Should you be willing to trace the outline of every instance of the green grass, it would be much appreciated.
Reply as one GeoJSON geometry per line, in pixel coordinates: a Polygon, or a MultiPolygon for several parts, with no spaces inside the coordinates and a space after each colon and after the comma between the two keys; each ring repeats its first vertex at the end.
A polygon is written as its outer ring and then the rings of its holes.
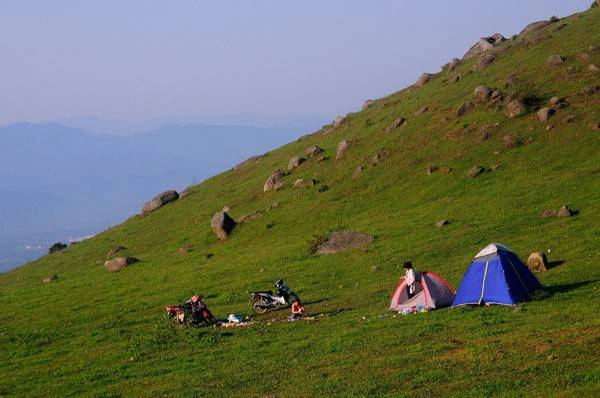
{"type": "Polygon", "coordinates": [[[455,84],[444,71],[421,89],[410,87],[379,101],[369,110],[348,115],[346,125],[325,134],[326,128],[269,153],[262,161],[218,175],[192,188],[194,194],[146,216],[133,218],[89,240],[0,276],[0,396],[262,396],[274,394],[278,397],[327,396],[600,396],[600,198],[600,133],[589,128],[587,122],[600,119],[600,95],[579,95],[583,87],[600,84],[600,76],[586,70],[588,62],[600,65],[600,50],[593,51],[585,63],[577,56],[593,45],[600,48],[600,7],[558,22],[567,26],[556,32],[557,23],[544,29],[533,44],[510,40],[499,59],[483,71],[468,73],[476,60],[467,60],[457,69],[464,77],[455,84]],[[411,259],[418,268],[438,272],[456,286],[474,254],[493,240],[505,243],[525,258],[531,251],[546,250],[551,261],[565,262],[538,276],[550,295],[515,307],[446,309],[410,317],[387,313],[389,295],[402,274],[401,262],[411,259]],[[176,303],[199,291],[216,314],[249,313],[248,291],[268,287],[281,275],[304,300],[310,313],[324,315],[313,322],[271,322],[287,317],[287,309],[260,317],[254,326],[236,329],[191,329],[178,327],[164,319],[163,305],[176,303]],[[510,120],[502,112],[482,107],[458,120],[454,113],[479,84],[537,97],[544,102],[556,94],[570,103],[547,123],[538,122],[534,113],[510,120]],[[378,237],[368,248],[321,257],[308,254],[314,238],[340,229],[363,231],[378,237]],[[325,149],[328,161],[309,160],[285,178],[288,186],[280,192],[262,193],[262,184],[275,168],[285,168],[289,159],[315,143],[325,149]],[[210,228],[210,216],[228,204],[234,217],[265,209],[264,216],[238,226],[228,241],[217,242],[210,228]],[[102,263],[107,252],[117,244],[142,261],[118,273],[107,273],[102,263]],[[557,209],[565,203],[580,211],[574,218],[539,219],[540,210],[557,209]],[[330,190],[290,188],[296,178],[314,178],[330,190]],[[335,162],[335,145],[344,138],[356,141],[343,160],[335,162]],[[463,174],[474,165],[490,166],[502,166],[471,180],[463,174]],[[566,65],[550,69],[545,60],[554,52],[566,57],[566,65]],[[479,128],[497,123],[491,139],[477,144],[479,128]],[[503,136],[510,133],[526,144],[510,150],[504,146],[503,136]],[[395,132],[385,133],[385,128],[400,115],[409,122],[395,132]],[[378,166],[370,167],[371,157],[383,147],[388,152],[378,166]],[[452,172],[425,175],[427,165],[452,168],[452,172]],[[503,81],[514,72],[518,77],[518,86],[506,89],[503,81]],[[42,285],[42,277],[57,273],[59,281],[42,285]],[[352,179],[352,173],[358,165],[366,166],[360,178],[352,179]],[[176,253],[183,244],[194,245],[191,253],[176,253]],[[434,223],[447,218],[451,224],[439,230],[434,223]],[[413,113],[425,105],[431,110],[418,117],[413,113]],[[577,122],[564,124],[564,117],[575,114],[577,122]]]}

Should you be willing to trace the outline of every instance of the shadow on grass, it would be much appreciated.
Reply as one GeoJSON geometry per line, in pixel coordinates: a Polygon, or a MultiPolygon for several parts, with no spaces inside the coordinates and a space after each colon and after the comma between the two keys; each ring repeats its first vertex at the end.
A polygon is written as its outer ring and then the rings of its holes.
{"type": "Polygon", "coordinates": [[[592,280],[573,283],[545,286],[544,289],[548,294],[548,298],[556,294],[563,293],[578,289],[586,286],[591,284],[600,282],[597,278],[596,280],[592,280]]]}
{"type": "Polygon", "coordinates": [[[548,264],[547,269],[551,269],[559,266],[565,263],[565,260],[555,260],[557,261],[552,261],[548,262],[548,264]]]}

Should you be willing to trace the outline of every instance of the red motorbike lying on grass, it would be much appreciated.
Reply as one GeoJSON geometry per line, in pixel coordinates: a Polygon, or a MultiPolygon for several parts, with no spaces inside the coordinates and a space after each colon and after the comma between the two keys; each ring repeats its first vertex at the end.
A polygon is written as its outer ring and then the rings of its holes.
{"type": "Polygon", "coordinates": [[[207,307],[203,305],[199,309],[194,310],[192,302],[189,301],[180,306],[166,306],[167,315],[169,319],[175,320],[180,324],[188,324],[194,326],[209,326],[217,323],[217,320],[207,307]]]}

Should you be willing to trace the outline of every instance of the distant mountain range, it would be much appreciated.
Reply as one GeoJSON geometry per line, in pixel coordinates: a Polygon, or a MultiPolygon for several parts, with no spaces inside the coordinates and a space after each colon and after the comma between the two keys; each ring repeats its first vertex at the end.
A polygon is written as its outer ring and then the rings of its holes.
{"type": "Polygon", "coordinates": [[[45,244],[54,240],[66,239],[74,234],[89,234],[120,222],[139,211],[143,203],[159,192],[169,189],[179,190],[229,168],[247,157],[265,152],[319,126],[313,120],[312,125],[262,128],[247,126],[194,124],[188,125],[168,124],[153,130],[129,135],[94,135],[82,129],[70,127],[57,123],[34,124],[18,123],[0,127],[0,271],[37,256],[30,250],[16,250],[14,246],[39,245],[36,241],[43,240],[45,244]]]}

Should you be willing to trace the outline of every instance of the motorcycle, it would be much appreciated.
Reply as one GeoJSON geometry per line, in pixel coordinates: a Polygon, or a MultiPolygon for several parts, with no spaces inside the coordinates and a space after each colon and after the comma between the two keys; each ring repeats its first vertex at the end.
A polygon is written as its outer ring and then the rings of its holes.
{"type": "Polygon", "coordinates": [[[193,313],[191,303],[186,303],[180,306],[166,306],[167,316],[169,319],[176,320],[180,324],[189,324],[195,326],[208,326],[216,323],[217,321],[213,314],[205,307],[198,311],[193,313]]]}
{"type": "Polygon", "coordinates": [[[290,305],[295,302],[299,301],[299,297],[293,292],[286,287],[283,289],[279,289],[276,295],[271,291],[260,291],[251,293],[250,300],[249,302],[253,310],[257,314],[263,314],[271,310],[275,310],[284,305],[290,305]]]}

